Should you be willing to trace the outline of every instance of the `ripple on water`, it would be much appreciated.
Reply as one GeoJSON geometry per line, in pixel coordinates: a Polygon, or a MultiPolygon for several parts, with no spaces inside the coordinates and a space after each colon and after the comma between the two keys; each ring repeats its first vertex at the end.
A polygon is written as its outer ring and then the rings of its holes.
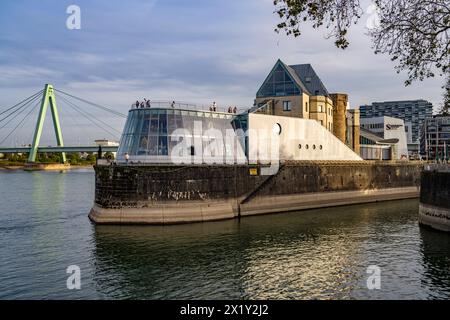
{"type": "Polygon", "coordinates": [[[0,232],[2,239],[0,273],[0,298],[62,299],[97,298],[177,299],[421,299],[450,298],[450,236],[419,228],[417,221],[417,200],[399,201],[254,217],[211,223],[164,227],[95,226],[86,218],[93,200],[94,173],[90,171],[65,173],[0,173],[0,206],[0,232]],[[66,267],[72,264],[78,264],[82,271],[82,291],[69,291],[66,287],[66,267]],[[382,285],[381,290],[369,291],[366,286],[367,268],[370,264],[381,267],[382,285]]]}

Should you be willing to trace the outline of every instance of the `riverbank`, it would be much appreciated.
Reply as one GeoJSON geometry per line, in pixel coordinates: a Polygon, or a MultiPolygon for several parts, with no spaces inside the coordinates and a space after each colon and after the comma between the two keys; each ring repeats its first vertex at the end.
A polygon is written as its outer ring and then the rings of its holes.
{"type": "Polygon", "coordinates": [[[52,165],[50,166],[33,169],[31,170],[24,165],[26,164],[19,164],[9,165],[1,164],[0,162],[0,172],[5,171],[34,171],[38,170],[49,171],[73,170],[82,169],[93,169],[93,164],[79,165],[62,165],[56,166],[53,164],[43,164],[46,165],[52,165]]]}

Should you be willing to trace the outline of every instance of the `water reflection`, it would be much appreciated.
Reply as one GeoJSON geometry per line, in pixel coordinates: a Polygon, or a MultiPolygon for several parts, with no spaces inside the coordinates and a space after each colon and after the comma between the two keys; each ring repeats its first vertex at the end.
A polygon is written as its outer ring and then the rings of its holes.
{"type": "Polygon", "coordinates": [[[3,209],[0,213],[0,233],[2,237],[0,249],[0,298],[7,299],[50,299],[96,297],[96,293],[89,289],[90,270],[89,263],[94,260],[89,254],[91,250],[92,229],[86,217],[86,210],[79,204],[88,200],[93,191],[91,189],[93,173],[84,171],[63,173],[55,172],[20,172],[0,173],[0,192],[3,196],[0,200],[0,205],[3,209]],[[82,292],[68,291],[66,285],[66,268],[72,264],[76,264],[82,267],[85,287],[82,292]]]}
{"type": "MultiPolygon", "coordinates": [[[[450,295],[450,234],[436,231],[425,227],[420,227],[421,246],[421,250],[423,261],[423,265],[425,269],[422,281],[424,288],[441,288],[448,298],[450,295]]],[[[438,298],[442,296],[442,292],[431,289],[427,289],[430,298],[438,298]]]]}
{"type": "Polygon", "coordinates": [[[418,227],[418,200],[410,200],[307,211],[296,213],[254,217],[211,223],[164,227],[141,227],[95,226],[87,218],[94,196],[94,174],[91,170],[62,173],[52,172],[16,172],[0,173],[0,233],[2,237],[0,249],[0,299],[95,299],[99,298],[234,299],[409,299],[450,298],[450,236],[418,227]],[[382,290],[369,291],[366,286],[366,268],[374,263],[382,269],[382,290]],[[82,289],[74,291],[66,288],[66,267],[73,264],[80,266],[82,273],[82,289]]]}
{"type": "MultiPolygon", "coordinates": [[[[399,298],[426,297],[416,293],[421,288],[421,262],[418,254],[419,240],[416,221],[417,201],[412,201],[395,202],[319,210],[288,214],[263,216],[212,223],[164,227],[138,227],[96,226],[95,231],[95,282],[99,291],[111,297],[166,299],[297,299],[399,298]],[[366,289],[366,268],[372,264],[378,264],[384,271],[384,289],[375,292],[366,289]],[[405,271],[414,273],[405,277],[405,271]]],[[[438,296],[446,295],[446,291],[439,291],[438,296]]]]}

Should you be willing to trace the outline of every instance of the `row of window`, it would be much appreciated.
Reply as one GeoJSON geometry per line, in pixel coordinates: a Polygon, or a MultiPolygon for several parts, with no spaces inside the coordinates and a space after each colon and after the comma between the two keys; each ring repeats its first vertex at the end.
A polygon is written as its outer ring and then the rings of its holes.
{"type": "MultiPolygon", "coordinates": [[[[307,150],[310,148],[309,144],[307,144],[303,147],[307,150]]],[[[313,144],[312,147],[313,150],[316,150],[317,148],[315,144],[313,144]]],[[[318,148],[319,150],[323,150],[323,146],[321,145],[319,145],[318,148]]],[[[300,144],[298,145],[299,149],[302,149],[303,148],[302,144],[300,144]]]]}
{"type": "Polygon", "coordinates": [[[362,136],[360,136],[360,144],[365,145],[375,145],[376,143],[376,142],[372,140],[362,136]]]}
{"type": "Polygon", "coordinates": [[[438,127],[438,131],[436,127],[432,127],[430,126],[425,129],[429,132],[433,132],[437,131],[442,132],[450,132],[450,128],[446,127],[438,127]]]}
{"type": "Polygon", "coordinates": [[[376,123],[374,124],[362,124],[363,129],[364,128],[371,129],[382,129],[384,128],[384,124],[382,123],[376,123]]]}
{"type": "MultiPolygon", "coordinates": [[[[292,102],[290,101],[283,101],[283,111],[287,112],[292,110],[292,102]]],[[[320,113],[324,112],[323,110],[323,106],[321,105],[319,105],[318,108],[318,113],[320,113]]],[[[308,107],[308,102],[306,102],[305,105],[305,112],[309,112],[308,107]]],[[[332,116],[332,112],[333,113],[331,108],[329,108],[327,114],[330,116],[332,116]]]]}
{"type": "Polygon", "coordinates": [[[423,104],[411,104],[397,105],[399,104],[391,105],[381,105],[377,104],[368,106],[361,106],[361,109],[367,110],[382,109],[413,109],[422,108],[419,110],[423,110],[422,107],[428,108],[432,107],[432,104],[429,104],[425,103],[423,104]]]}
{"type": "Polygon", "coordinates": [[[436,133],[428,133],[427,136],[428,137],[432,139],[440,138],[438,139],[445,140],[450,139],[450,133],[446,132],[442,133],[440,133],[438,138],[437,136],[436,133]]]}
{"type": "MultiPolygon", "coordinates": [[[[331,122],[328,122],[327,126],[326,127],[331,133],[333,130],[333,126],[331,122]]],[[[323,127],[323,120],[319,120],[320,123],[323,127]]]]}
{"type": "Polygon", "coordinates": [[[450,126],[450,117],[448,120],[444,119],[427,119],[427,125],[432,126],[432,125],[436,125],[444,127],[450,126]]]}

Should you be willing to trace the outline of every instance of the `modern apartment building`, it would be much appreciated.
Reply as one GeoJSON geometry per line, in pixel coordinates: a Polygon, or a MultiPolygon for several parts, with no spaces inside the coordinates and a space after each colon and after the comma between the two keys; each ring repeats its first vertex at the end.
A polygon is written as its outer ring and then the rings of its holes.
{"type": "Polygon", "coordinates": [[[375,102],[370,105],[364,105],[360,107],[360,118],[369,118],[387,116],[402,119],[409,129],[409,124],[412,131],[410,135],[412,139],[412,143],[418,144],[420,139],[420,130],[426,118],[432,117],[433,109],[433,104],[425,100],[411,100],[407,101],[397,101],[375,102]]]}
{"type": "Polygon", "coordinates": [[[421,135],[420,150],[421,155],[427,159],[433,160],[437,159],[438,160],[450,160],[450,116],[434,116],[430,118],[427,118],[424,123],[421,131],[421,135]]]}

